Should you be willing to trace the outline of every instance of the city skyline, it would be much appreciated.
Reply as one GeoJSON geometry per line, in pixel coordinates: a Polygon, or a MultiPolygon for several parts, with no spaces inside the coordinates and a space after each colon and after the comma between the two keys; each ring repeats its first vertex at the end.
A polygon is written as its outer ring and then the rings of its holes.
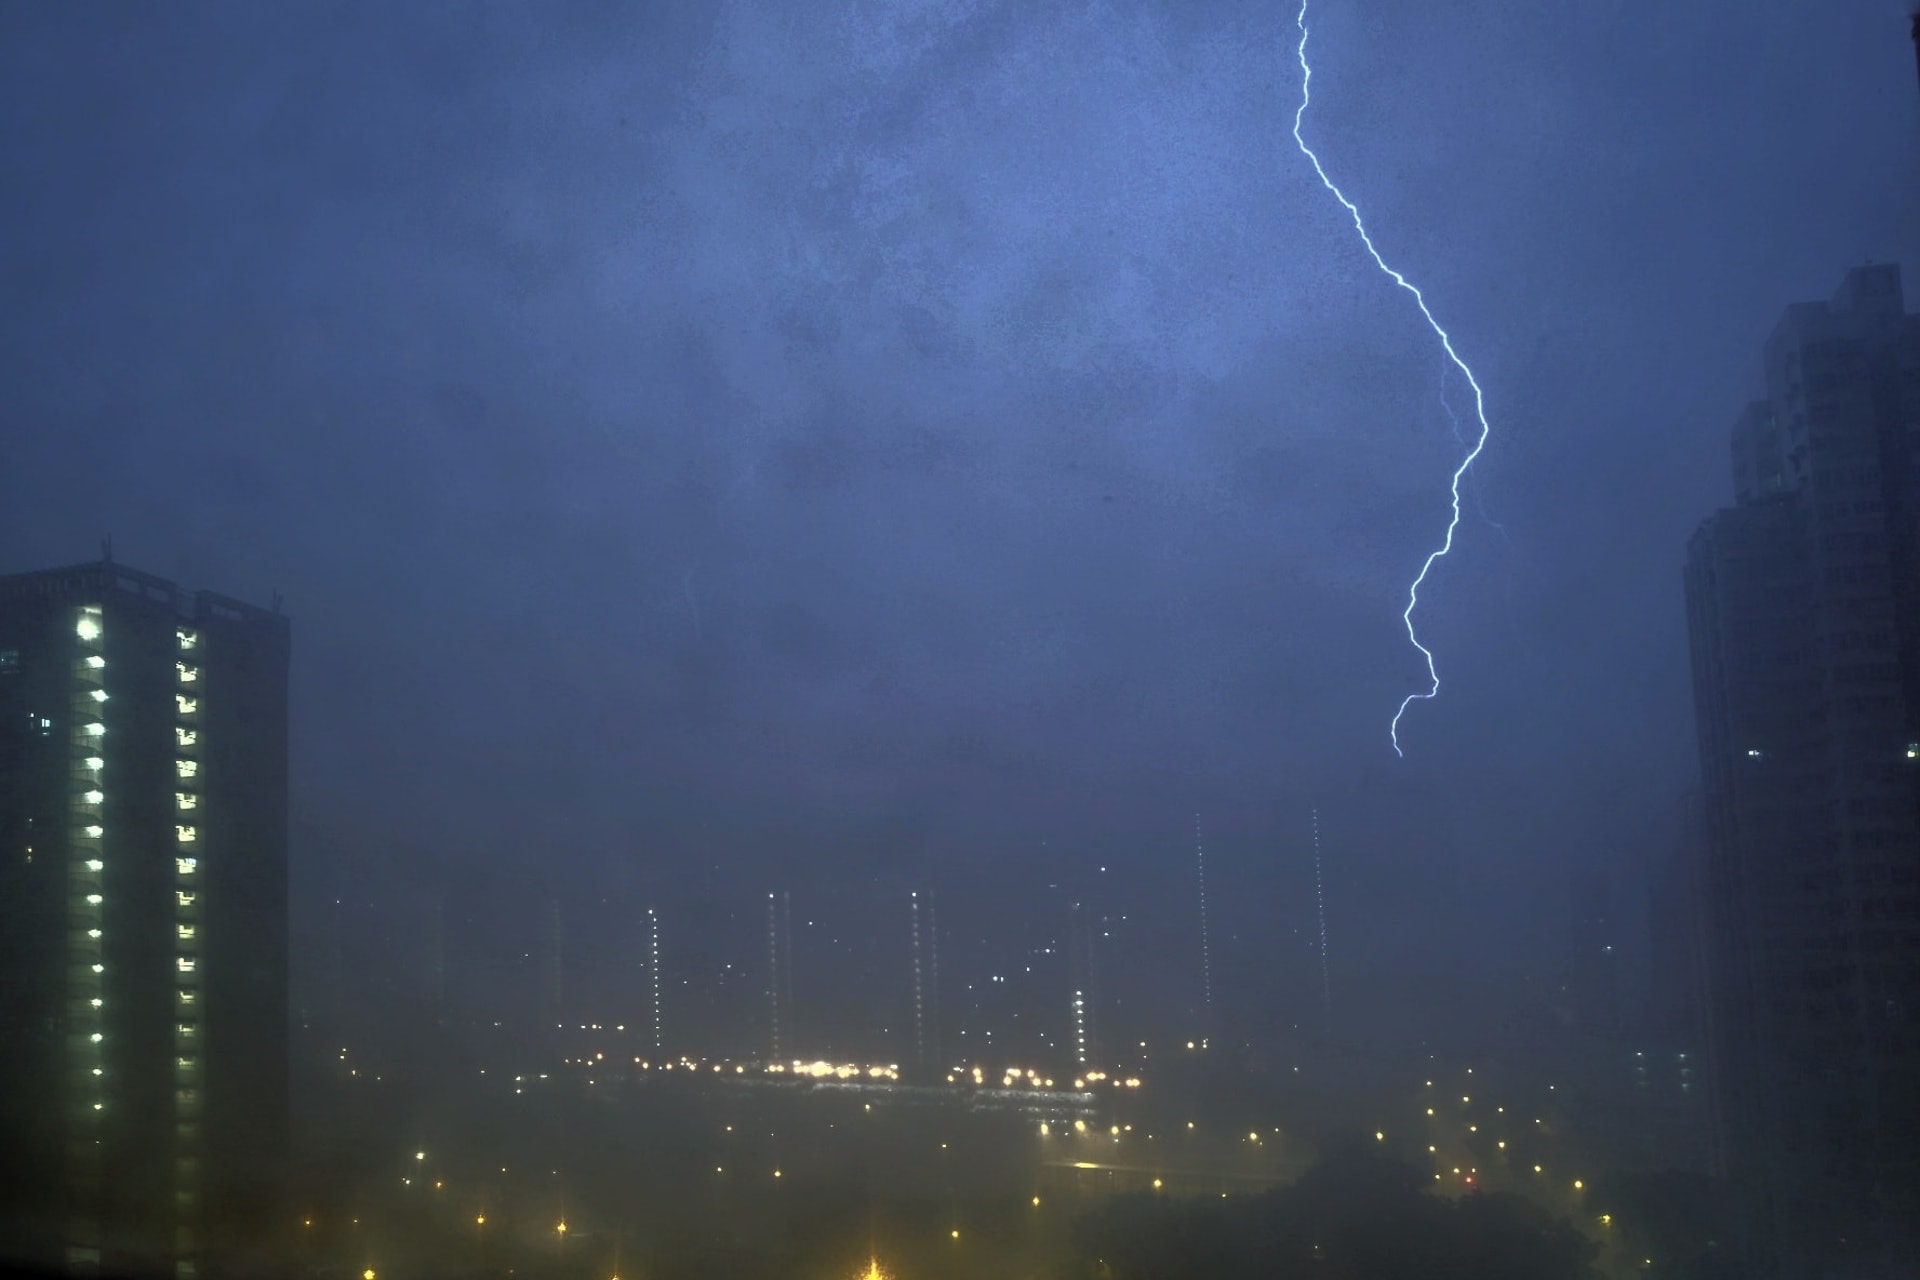
{"type": "MultiPolygon", "coordinates": [[[[1620,0],[1518,9],[1505,0],[1018,4],[903,0],[559,7],[512,1],[456,13],[392,6],[0,11],[0,241],[1,581],[102,581],[125,606],[229,608],[280,639],[239,664],[277,738],[250,739],[187,688],[186,631],[152,636],[141,694],[16,641],[18,670],[69,681],[2,728],[14,758],[83,762],[4,830],[43,904],[22,933],[90,992],[93,941],[145,938],[133,969],[245,977],[282,994],[297,1115],[300,1265],[387,1280],[410,1220],[462,1265],[654,1274],[617,1207],[690,1241],[688,1273],[729,1274],[734,1226],[798,1240],[815,1191],[838,1205],[821,1275],[874,1263],[890,1230],[918,1241],[913,1275],[970,1274],[1078,1247],[1054,1201],[1169,1190],[1299,1215],[1399,1163],[1438,1214],[1497,1187],[1575,1226],[1623,1278],[1661,1211],[1713,1242],[1745,1150],[1788,1164],[1901,1146],[1847,1137],[1895,1107],[1894,1060],[1813,1025],[1843,1006],[1869,1041],[1905,1006],[1870,949],[1899,931],[1816,923],[1821,911],[1877,921],[1920,811],[1920,533],[1899,468],[1904,365],[1793,386],[1920,262],[1920,37],[1905,7],[1711,1],[1651,13],[1620,0]],[[247,798],[148,783],[171,845],[165,912],[122,930],[111,878],[120,763],[73,738],[141,707],[160,746],[285,778],[247,798]],[[244,813],[259,914],[286,971],[215,950],[246,932],[180,880],[244,813]],[[67,882],[28,868],[26,828],[59,811],[67,882]],[[1860,952],[1843,967],[1787,958],[1810,936],[1860,952]],[[1744,877],[1770,858],[1784,887],[1762,907],[1744,877]],[[1798,395],[1838,415],[1789,441],[1798,395]],[[1876,591],[1894,623],[1835,623],[1876,591]],[[1797,671],[1759,693],[1734,670],[1797,671]]],[[[198,1195],[188,1100],[216,1092],[215,1021],[167,1021],[174,1187],[198,1195]]],[[[145,998],[105,990],[74,1010],[61,1102],[140,1077],[89,1056],[145,998]]]]}

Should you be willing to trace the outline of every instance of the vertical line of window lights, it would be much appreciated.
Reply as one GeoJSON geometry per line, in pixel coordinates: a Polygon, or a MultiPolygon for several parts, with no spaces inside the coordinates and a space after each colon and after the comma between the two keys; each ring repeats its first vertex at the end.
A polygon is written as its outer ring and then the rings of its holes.
{"type": "Polygon", "coordinates": [[[83,1177],[90,1181],[99,1176],[100,1136],[97,1128],[107,1103],[104,922],[106,877],[104,837],[106,706],[109,696],[105,687],[104,622],[100,605],[84,605],[77,609],[73,625],[76,641],[70,709],[68,975],[68,1023],[74,1106],[78,1121],[73,1132],[83,1177]]]}
{"type": "Polygon", "coordinates": [[[177,626],[175,674],[175,834],[174,977],[176,1000],[174,1013],[175,1179],[177,1273],[192,1275],[199,1205],[200,1137],[204,1068],[202,988],[201,829],[203,818],[199,751],[201,680],[197,651],[201,637],[192,629],[177,626]]]}

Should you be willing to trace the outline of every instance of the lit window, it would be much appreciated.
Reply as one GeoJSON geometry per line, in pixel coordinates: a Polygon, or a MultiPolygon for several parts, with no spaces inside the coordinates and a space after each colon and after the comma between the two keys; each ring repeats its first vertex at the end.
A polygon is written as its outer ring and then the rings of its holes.
{"type": "Polygon", "coordinates": [[[92,613],[83,611],[76,625],[76,633],[80,639],[87,641],[97,640],[102,633],[102,628],[96,611],[92,613]]]}
{"type": "Polygon", "coordinates": [[[176,868],[177,874],[186,875],[194,873],[197,869],[197,859],[189,857],[176,858],[176,868]]]}
{"type": "Polygon", "coordinates": [[[188,1038],[192,1038],[196,1033],[197,1029],[195,1025],[191,1023],[176,1023],[176,1034],[181,1037],[188,1038]]]}
{"type": "Polygon", "coordinates": [[[90,839],[99,839],[103,834],[103,827],[95,824],[83,827],[83,834],[90,839]]]}
{"type": "Polygon", "coordinates": [[[176,770],[178,778],[194,778],[197,774],[197,760],[176,760],[176,770]]]}
{"type": "Polygon", "coordinates": [[[176,799],[177,808],[183,811],[193,810],[197,808],[198,796],[189,792],[176,792],[176,799]]]}
{"type": "Polygon", "coordinates": [[[184,694],[176,694],[177,712],[182,715],[191,715],[197,713],[197,699],[184,694]]]}
{"type": "Polygon", "coordinates": [[[101,930],[95,928],[87,930],[87,936],[92,939],[99,939],[102,935],[101,930]]]}
{"type": "Polygon", "coordinates": [[[196,1063],[193,1058],[181,1056],[176,1058],[176,1066],[178,1070],[187,1071],[192,1071],[195,1067],[196,1063]]]}
{"type": "Polygon", "coordinates": [[[178,989],[177,994],[178,1002],[183,1005],[192,1005],[196,1003],[196,993],[190,989],[178,989]]]}
{"type": "Polygon", "coordinates": [[[195,926],[187,924],[182,924],[177,926],[177,936],[182,940],[191,940],[195,937],[196,931],[195,926]]]}
{"type": "Polygon", "coordinates": [[[197,646],[198,640],[197,633],[184,629],[176,629],[176,635],[178,646],[181,651],[191,651],[197,646]]]}
{"type": "Polygon", "coordinates": [[[93,872],[101,872],[104,868],[104,864],[101,860],[95,859],[89,859],[84,864],[86,870],[93,872]]]}
{"type": "Polygon", "coordinates": [[[102,896],[98,894],[90,894],[86,896],[86,902],[91,905],[100,905],[103,900],[102,896]]]}
{"type": "Polygon", "coordinates": [[[178,843],[191,843],[197,841],[197,828],[191,825],[181,825],[177,824],[176,829],[178,843]]]}
{"type": "Polygon", "coordinates": [[[95,756],[85,758],[82,762],[84,767],[92,771],[99,771],[104,765],[104,759],[95,756]]]}
{"type": "Polygon", "coordinates": [[[197,731],[186,727],[176,727],[176,744],[181,747],[191,747],[197,743],[197,731]]]}
{"type": "Polygon", "coordinates": [[[90,692],[91,698],[98,703],[102,703],[108,700],[109,695],[102,689],[95,689],[90,692]]]}
{"type": "Polygon", "coordinates": [[[94,997],[89,1000],[90,1006],[96,1009],[103,1007],[103,999],[99,997],[94,997]]]}
{"type": "Polygon", "coordinates": [[[83,733],[88,736],[93,737],[103,736],[106,730],[105,725],[99,722],[90,722],[83,727],[83,733]]]}
{"type": "Polygon", "coordinates": [[[176,902],[177,906],[182,908],[191,907],[196,902],[195,894],[189,891],[176,891],[176,902]]]}
{"type": "Polygon", "coordinates": [[[102,1033],[96,1032],[91,1034],[89,1038],[92,1043],[98,1043],[102,1042],[104,1038],[102,1033]]]}
{"type": "Polygon", "coordinates": [[[199,677],[199,669],[184,662],[177,662],[176,667],[180,683],[185,684],[195,683],[199,677]]]}
{"type": "Polygon", "coordinates": [[[196,961],[193,957],[182,956],[177,958],[176,963],[178,971],[182,973],[191,973],[195,971],[196,961]]]}
{"type": "Polygon", "coordinates": [[[90,669],[97,670],[102,669],[106,665],[104,657],[96,654],[88,656],[85,660],[85,666],[90,669]]]}
{"type": "Polygon", "coordinates": [[[96,974],[100,974],[104,973],[104,965],[97,963],[91,966],[91,971],[96,974]]]}
{"type": "Polygon", "coordinates": [[[83,793],[82,800],[89,805],[98,805],[104,801],[104,793],[96,789],[83,793]]]}

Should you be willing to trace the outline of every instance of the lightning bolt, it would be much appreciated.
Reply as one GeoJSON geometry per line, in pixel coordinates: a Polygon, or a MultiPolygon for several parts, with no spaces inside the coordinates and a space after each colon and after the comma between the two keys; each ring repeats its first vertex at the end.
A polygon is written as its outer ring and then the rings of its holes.
{"type": "Polygon", "coordinates": [[[1302,121],[1310,103],[1311,67],[1307,58],[1308,30],[1307,22],[1308,0],[1302,0],[1295,22],[1300,34],[1297,55],[1302,73],[1302,96],[1295,115],[1292,132],[1298,148],[1309,160],[1324,186],[1348,212],[1359,237],[1380,270],[1401,288],[1411,294],[1424,318],[1438,337],[1449,361],[1466,379],[1473,392],[1479,431],[1474,443],[1450,477],[1451,513],[1441,545],[1429,554],[1409,588],[1408,603],[1402,615],[1409,640],[1425,660],[1430,682],[1428,690],[1407,695],[1390,722],[1390,739],[1397,756],[1405,757],[1397,737],[1398,725],[1412,702],[1438,696],[1439,680],[1433,654],[1418,638],[1412,616],[1419,602],[1419,590],[1436,562],[1450,553],[1461,518],[1461,482],[1486,446],[1491,429],[1485,412],[1484,395],[1472,371],[1455,350],[1448,332],[1436,321],[1420,289],[1386,262],[1373,242],[1358,208],[1332,180],[1318,157],[1301,134],[1302,121]]]}

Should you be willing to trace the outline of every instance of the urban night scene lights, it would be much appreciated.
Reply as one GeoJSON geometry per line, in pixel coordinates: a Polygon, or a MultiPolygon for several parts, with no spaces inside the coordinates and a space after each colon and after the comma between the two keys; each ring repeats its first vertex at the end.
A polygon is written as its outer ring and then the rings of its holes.
{"type": "Polygon", "coordinates": [[[0,1267],[38,1275],[538,1280],[895,1276],[903,1280],[1462,1275],[1597,1280],[1920,1275],[1920,642],[1920,304],[1920,33],[1909,4],[1599,5],[1288,3],[547,5],[515,1],[457,10],[416,6],[0,6],[0,318],[0,560],[0,1267]]]}

